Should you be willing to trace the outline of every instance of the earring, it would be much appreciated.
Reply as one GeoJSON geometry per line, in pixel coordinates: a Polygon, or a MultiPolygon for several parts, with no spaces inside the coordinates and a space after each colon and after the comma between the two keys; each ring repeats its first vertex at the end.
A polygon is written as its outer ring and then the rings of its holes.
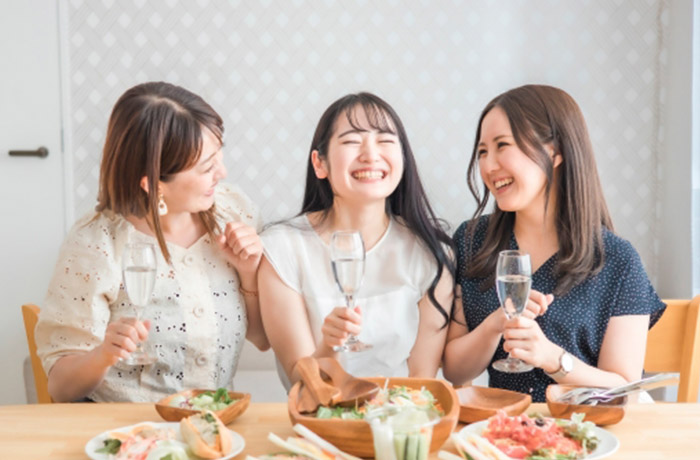
{"type": "Polygon", "coordinates": [[[160,193],[158,199],[158,212],[159,216],[163,216],[167,214],[168,213],[168,209],[167,205],[164,200],[162,193],[160,193]]]}

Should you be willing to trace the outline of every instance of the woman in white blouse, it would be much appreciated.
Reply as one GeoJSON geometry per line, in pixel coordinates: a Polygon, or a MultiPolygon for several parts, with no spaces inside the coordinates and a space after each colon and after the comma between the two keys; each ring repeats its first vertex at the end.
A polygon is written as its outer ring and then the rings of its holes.
{"type": "Polygon", "coordinates": [[[117,101],[110,118],[101,166],[99,200],[96,210],[78,221],[65,239],[36,330],[37,349],[48,375],[49,391],[55,401],[71,401],[86,398],[96,401],[153,401],[181,389],[231,387],[239,356],[245,337],[261,349],[269,348],[260,319],[256,275],[262,252],[258,213],[245,194],[233,187],[218,183],[227,175],[222,159],[223,121],[202,98],[180,87],[161,82],[140,84],[130,89],[117,101]],[[147,242],[156,245],[158,266],[154,292],[146,308],[148,321],[135,320],[134,310],[122,283],[121,260],[126,243],[147,242]],[[155,364],[130,366],[121,361],[147,339],[157,358],[155,364]]]}
{"type": "Polygon", "coordinates": [[[440,365],[452,301],[454,268],[450,250],[451,242],[433,214],[419,179],[415,162],[403,125],[392,107],[374,94],[361,93],[346,96],[333,103],[321,117],[310,148],[305,192],[301,213],[291,220],[266,229],[262,236],[266,252],[258,274],[262,317],[267,335],[281,365],[280,377],[287,387],[299,378],[294,369],[296,362],[303,356],[330,356],[340,359],[346,370],[357,375],[412,376],[434,377],[440,365]],[[360,230],[367,250],[364,279],[356,298],[357,308],[348,311],[332,276],[328,241],[335,230],[360,230]],[[350,334],[359,335],[360,341],[373,345],[368,351],[335,353],[333,347],[343,344],[350,334]]]}

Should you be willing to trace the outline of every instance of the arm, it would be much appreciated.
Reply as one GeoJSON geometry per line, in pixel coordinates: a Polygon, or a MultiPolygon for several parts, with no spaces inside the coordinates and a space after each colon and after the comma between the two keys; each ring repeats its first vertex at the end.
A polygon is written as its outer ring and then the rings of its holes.
{"type": "MultiPolygon", "coordinates": [[[[425,377],[434,378],[440,366],[449,327],[443,327],[445,319],[432,302],[426,293],[418,303],[419,313],[419,324],[417,337],[408,359],[409,377],[425,377]]],[[[444,268],[435,290],[435,296],[437,301],[449,314],[453,300],[453,279],[448,270],[444,268]]]]}
{"type": "Polygon", "coordinates": [[[226,226],[219,240],[220,247],[225,257],[234,267],[238,273],[241,290],[244,298],[248,324],[246,338],[262,351],[269,349],[270,345],[264,330],[261,317],[257,278],[257,274],[263,250],[263,246],[259,236],[254,228],[241,222],[230,222],[226,226]]]}
{"type": "Polygon", "coordinates": [[[52,367],[48,375],[48,391],[55,402],[69,402],[81,399],[90,394],[101,382],[110,367],[117,363],[118,359],[125,358],[136,349],[136,344],[147,339],[149,325],[148,321],[143,323],[132,318],[122,318],[107,325],[104,342],[87,352],[74,353],[61,357],[52,367]]]}
{"type": "Polygon", "coordinates": [[[270,263],[263,256],[258,275],[258,285],[260,289],[260,302],[262,321],[273,349],[284,370],[292,383],[298,381],[299,377],[294,371],[294,367],[299,359],[306,356],[334,356],[332,349],[323,343],[316,345],[310,326],[305,302],[302,296],[284,283],[270,263]]]}
{"type": "MultiPolygon", "coordinates": [[[[563,378],[559,379],[560,383],[597,386],[616,386],[641,378],[649,321],[649,315],[625,315],[610,318],[602,343],[597,367],[589,365],[574,357],[573,370],[563,378]]],[[[506,338],[505,349],[511,352],[512,356],[523,360],[550,373],[559,370],[559,358],[564,350],[546,338],[537,324],[526,318],[518,318],[509,322],[507,330],[504,334],[506,338]]]]}
{"type": "MultiPolygon", "coordinates": [[[[478,377],[488,366],[499,344],[507,318],[502,308],[498,308],[471,332],[466,325],[461,295],[461,291],[458,285],[455,300],[454,316],[450,324],[444,356],[444,376],[455,385],[461,385],[466,381],[478,377]]],[[[535,290],[531,290],[528,303],[521,317],[532,318],[544,314],[553,300],[552,294],[545,295],[535,290]]]]}

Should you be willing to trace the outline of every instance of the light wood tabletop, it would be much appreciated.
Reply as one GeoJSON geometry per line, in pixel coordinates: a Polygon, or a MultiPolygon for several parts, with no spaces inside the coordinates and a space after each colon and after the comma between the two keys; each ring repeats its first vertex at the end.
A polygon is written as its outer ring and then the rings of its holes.
{"type": "MultiPolygon", "coordinates": [[[[0,459],[85,459],[84,446],[91,438],[104,431],[145,421],[163,422],[152,404],[115,403],[111,404],[52,404],[4,406],[0,407],[0,459]]],[[[620,423],[607,427],[620,441],[620,449],[609,458],[613,460],[631,460],[700,459],[700,404],[669,403],[665,404],[638,404],[629,406],[625,417],[620,423]]],[[[280,451],[266,439],[270,431],[284,438],[293,434],[285,403],[252,403],[247,411],[227,426],[242,435],[246,443],[245,450],[234,459],[243,460],[247,454],[255,455],[280,451]]],[[[527,411],[548,414],[545,404],[533,404],[527,411]]],[[[452,451],[452,446],[448,441],[443,448],[452,451]]]]}

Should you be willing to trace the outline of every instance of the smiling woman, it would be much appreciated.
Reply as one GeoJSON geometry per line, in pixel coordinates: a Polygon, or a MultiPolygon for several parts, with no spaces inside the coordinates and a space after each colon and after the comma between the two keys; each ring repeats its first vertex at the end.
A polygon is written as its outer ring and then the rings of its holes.
{"type": "Polygon", "coordinates": [[[440,364],[451,303],[454,271],[449,239],[431,209],[418,176],[415,161],[401,119],[387,103],[375,95],[361,93],[346,96],[333,103],[322,116],[317,126],[309,152],[305,192],[301,213],[291,220],[268,228],[263,234],[266,252],[260,267],[261,309],[264,325],[281,366],[280,377],[287,387],[299,378],[294,369],[299,358],[311,355],[337,357],[352,375],[369,375],[434,377],[440,364]],[[344,307],[331,270],[329,241],[333,232],[341,230],[360,231],[366,248],[365,270],[361,288],[355,297],[357,307],[350,309],[344,307]],[[361,353],[338,354],[333,348],[342,345],[350,335],[359,335],[360,340],[373,348],[361,353]]]}
{"type": "Polygon", "coordinates": [[[233,388],[233,378],[245,337],[263,350],[268,347],[260,319],[257,294],[256,274],[263,249],[257,233],[260,223],[255,206],[239,189],[218,182],[227,176],[222,160],[223,122],[217,113],[200,97],[180,87],[161,82],[137,84],[121,96],[111,113],[101,167],[99,200],[97,208],[76,223],[65,240],[36,330],[37,349],[48,375],[49,391],[56,402],[88,398],[95,401],[156,401],[169,394],[190,388],[233,388]],[[136,242],[157,246],[155,286],[141,314],[147,319],[141,322],[123,286],[121,266],[125,246],[136,242]],[[147,365],[129,365],[125,360],[147,337],[157,361],[147,365]]]}
{"type": "Polygon", "coordinates": [[[445,353],[445,376],[456,384],[475,377],[488,368],[491,386],[530,393],[534,401],[544,401],[546,385],[556,382],[593,386],[614,386],[640,378],[648,328],[656,322],[665,308],[648,279],[638,255],[630,243],[615,234],[598,176],[595,158],[581,110],[571,96],[557,88],[541,85],[526,85],[506,92],[493,99],[482,112],[477,129],[475,145],[468,169],[469,187],[478,203],[474,217],[460,226],[454,236],[458,251],[458,281],[463,297],[457,303],[445,353]],[[494,278],[499,251],[511,249],[528,253],[532,262],[532,289],[522,317],[508,318],[499,305],[494,278]],[[508,354],[529,363],[534,369],[514,375],[498,371],[489,365],[508,354]],[[492,214],[481,216],[491,195],[496,199],[492,214]],[[481,188],[476,183],[477,168],[484,184],[481,188]]]}

